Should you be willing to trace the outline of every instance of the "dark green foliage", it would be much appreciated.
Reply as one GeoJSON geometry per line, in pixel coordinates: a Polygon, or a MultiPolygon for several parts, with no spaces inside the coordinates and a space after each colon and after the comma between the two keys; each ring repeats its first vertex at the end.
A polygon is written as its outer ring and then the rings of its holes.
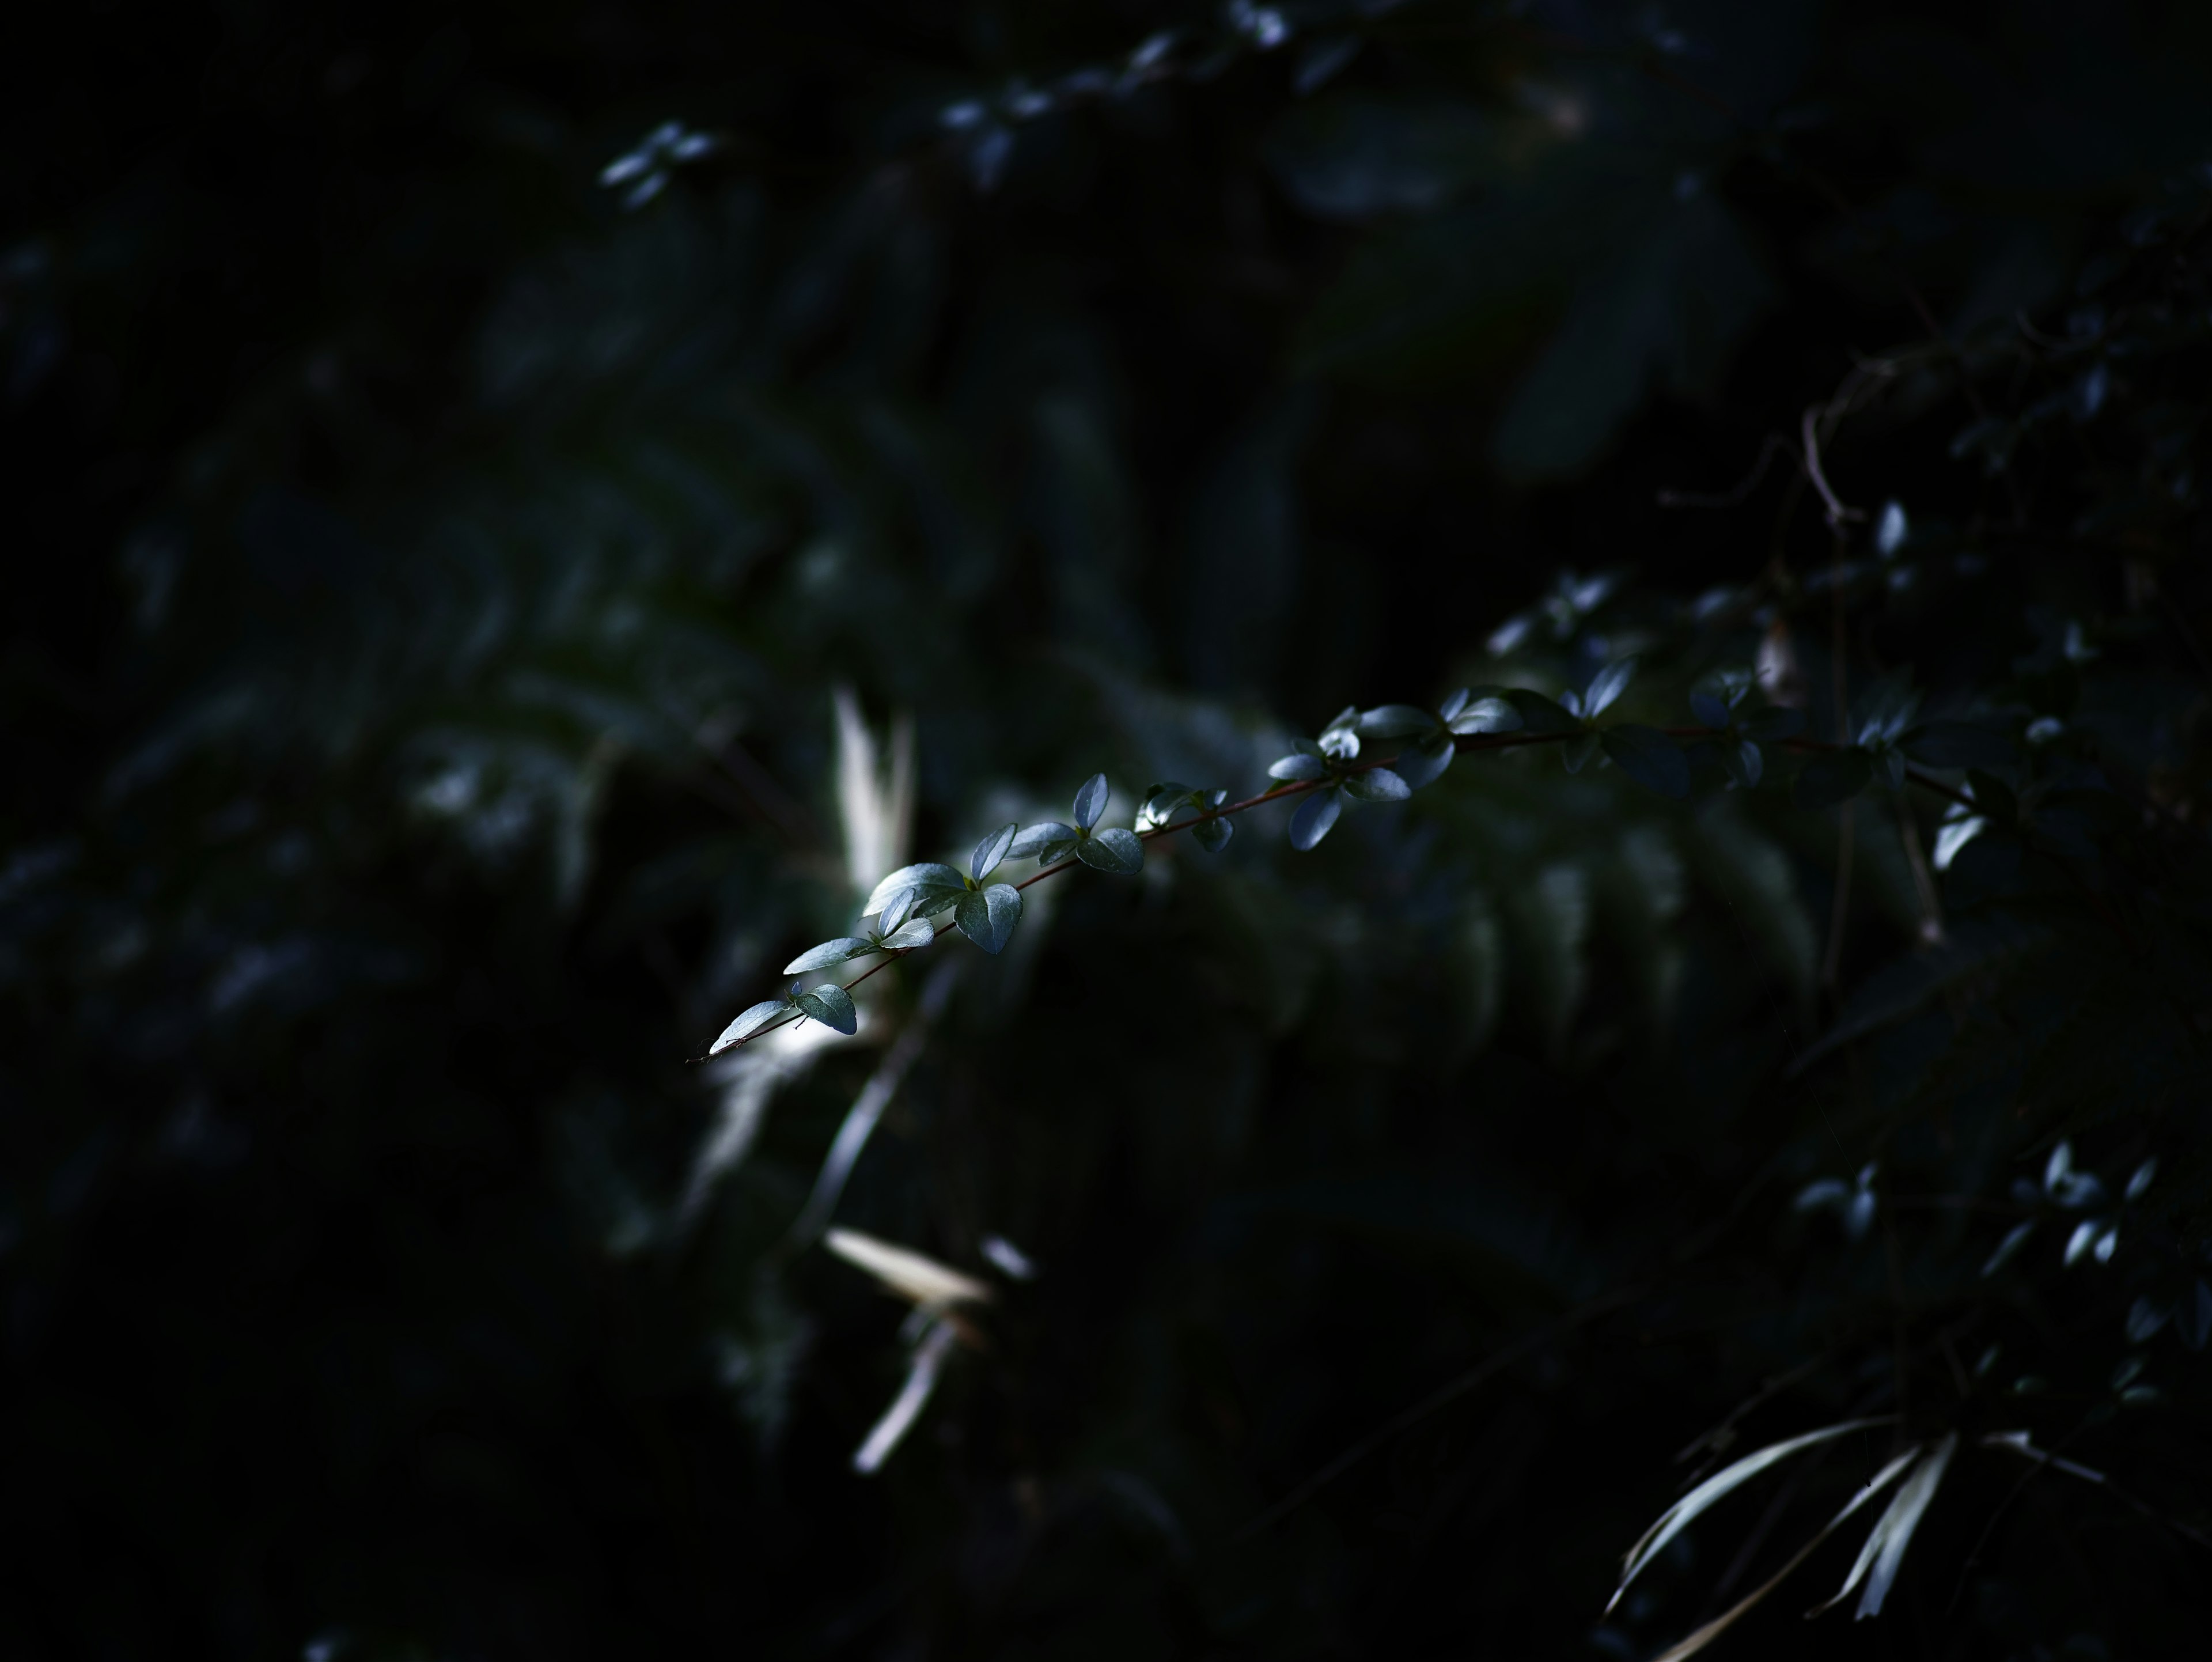
{"type": "Polygon", "coordinates": [[[0,1457],[14,1518],[0,1641],[7,1656],[1654,1656],[1817,1552],[1714,1639],[1711,1655],[2185,1656],[2200,1650],[2212,1526],[2212,667],[2210,20],[2196,8],[1718,5],[578,8],[529,9],[83,11],[15,101],[0,334],[15,567],[0,669],[10,789],[0,808],[0,1457]]]}

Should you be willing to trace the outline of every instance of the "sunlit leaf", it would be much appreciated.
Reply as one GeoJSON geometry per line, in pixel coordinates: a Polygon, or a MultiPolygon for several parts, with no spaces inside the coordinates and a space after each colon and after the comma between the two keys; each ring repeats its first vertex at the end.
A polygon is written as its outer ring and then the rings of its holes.
{"type": "Polygon", "coordinates": [[[1093,776],[1080,786],[1073,800],[1073,816],[1077,827],[1088,831],[1096,825],[1108,803],[1109,793],[1105,776],[1102,772],[1093,776]]]}
{"type": "Polygon", "coordinates": [[[1593,718],[1610,707],[1626,691],[1635,677],[1638,667],[1638,659],[1632,654],[1613,661],[1601,667],[1592,679],[1583,697],[1582,714],[1585,719],[1593,718]]]}
{"type": "Polygon", "coordinates": [[[1339,792],[1333,788],[1313,791],[1292,814],[1289,833],[1291,847],[1302,851],[1311,849],[1326,836],[1340,814],[1342,804],[1339,792]]]}
{"type": "Polygon", "coordinates": [[[1018,833],[1018,826],[1010,824],[987,836],[978,843],[971,859],[970,874],[974,880],[980,883],[1006,857],[1018,833]]]}
{"type": "Polygon", "coordinates": [[[872,943],[864,938],[847,937],[828,941],[811,948],[786,965],[782,972],[787,975],[800,974],[843,963],[876,950],[872,943]]]}
{"type": "Polygon", "coordinates": [[[709,1048],[708,1054],[711,1056],[742,1042],[776,1019],[791,1012],[793,1007],[788,999],[780,998],[762,1001],[748,1008],[726,1026],[709,1048]]]}
{"type": "Polygon", "coordinates": [[[1302,754],[1282,758],[1269,766],[1268,771],[1270,777],[1288,782],[1302,782],[1323,778],[1328,770],[1322,758],[1302,754]]]}
{"type": "Polygon", "coordinates": [[[923,862],[907,866],[879,881],[862,909],[864,914],[878,914],[900,894],[910,892],[914,898],[911,910],[923,916],[953,904],[969,887],[959,871],[941,862],[923,862]]]}
{"type": "Polygon", "coordinates": [[[1387,768],[1375,768],[1352,774],[1343,783],[1344,794],[1363,801],[1387,803],[1406,801],[1412,793],[1406,782],[1396,773],[1387,768]]]}
{"type": "Polygon", "coordinates": [[[1439,718],[1425,710],[1410,705],[1395,704],[1382,706],[1362,712],[1358,718],[1358,728],[1363,734],[1377,737],[1390,738],[1431,732],[1439,726],[1439,718]]]}
{"type": "Polygon", "coordinates": [[[1048,863],[1064,857],[1080,839],[1079,834],[1073,827],[1057,822],[1046,822],[1025,828],[1016,837],[1009,849],[1009,857],[1036,859],[1048,863]]]}

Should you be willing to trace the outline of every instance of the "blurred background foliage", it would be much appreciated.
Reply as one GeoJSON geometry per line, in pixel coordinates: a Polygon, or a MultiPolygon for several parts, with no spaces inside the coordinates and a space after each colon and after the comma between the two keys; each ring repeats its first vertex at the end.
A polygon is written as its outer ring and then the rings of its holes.
{"type": "Polygon", "coordinates": [[[2212,14],[2192,5],[1693,3],[881,4],[281,6],[71,9],[14,65],[0,322],[10,508],[0,852],[0,1262],[9,1513],[3,1648],[15,1657],[1653,1655],[1776,1570],[1904,1435],[1966,1439],[1878,1622],[1798,1619],[1844,1543],[1717,1644],[1748,1653],[2106,1658],[2194,1654],[2207,1604],[2207,774],[2206,387],[2212,387],[2212,14]],[[2014,744],[1966,821],[1931,794],[1796,812],[1786,780],[1672,804],[1541,754],[1467,757],[1406,809],[1359,811],[1310,856],[1261,808],[1218,859],[1166,842],[1134,883],[1079,874],[1041,887],[1003,959],[951,942],[871,982],[857,1038],[805,1033],[685,1064],[891,867],[1049,812],[1102,768],[1124,817],[1152,778],[1256,791],[1270,759],[1347,701],[1429,700],[1468,680],[1565,690],[1638,648],[1638,718],[1672,726],[1698,674],[1751,664],[1825,736],[1891,679],[2014,744]],[[899,1308],[811,1239],[834,1218],[994,1281],[1000,1294],[880,1474],[850,1464],[904,1373],[899,1308]],[[1898,1417],[1700,1522],[1601,1621],[1619,1552],[1722,1451],[1884,1414],[1898,1417]],[[2021,1428],[2096,1482],[1978,1440],[2021,1428]]]}

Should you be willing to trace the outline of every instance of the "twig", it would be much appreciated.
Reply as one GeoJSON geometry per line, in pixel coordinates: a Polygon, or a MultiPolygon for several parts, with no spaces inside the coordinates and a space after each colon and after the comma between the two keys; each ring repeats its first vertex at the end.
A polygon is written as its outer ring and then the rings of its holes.
{"type": "MultiPolygon", "coordinates": [[[[1139,840],[1149,841],[1181,831],[1210,819],[1242,813],[1265,804],[1283,801],[1338,782],[1334,777],[1286,783],[1194,818],[1137,832],[1139,840]]],[[[1455,741],[1457,752],[1502,750],[1562,741],[1583,731],[1553,733],[1465,735],[1455,741]]],[[[1972,798],[1914,769],[1906,769],[1907,782],[1952,801],[1973,807],[1972,798]]],[[[917,947],[886,953],[842,987],[848,992],[886,967],[923,948],[917,947]]],[[[1073,857],[1044,868],[1012,887],[1021,891],[1082,863],[1073,857]]],[[[1821,752],[1845,747],[1817,740],[1795,738],[1774,741],[1793,752],[1821,752]]],[[[794,1011],[737,1042],[741,1046],[803,1018],[794,1011]]],[[[1692,740],[1712,736],[1704,727],[1663,728],[1670,737],[1692,740]]],[[[1358,764],[1344,771],[1354,774],[1387,766],[1397,758],[1394,756],[1358,764]]],[[[687,1065],[697,1065],[738,1046],[687,1059],[687,1065]]],[[[946,922],[932,935],[932,944],[957,926],[946,922]]]]}
{"type": "Polygon", "coordinates": [[[1790,456],[1802,468],[1805,466],[1802,455],[1780,434],[1769,434],[1765,439],[1757,460],[1747,476],[1734,488],[1724,493],[1701,493],[1664,489],[1657,492],[1656,500],[1659,507],[1727,509],[1740,506],[1762,481],[1777,452],[1790,456]]]}
{"type": "Polygon", "coordinates": [[[1598,1316],[1632,1300],[1641,1289],[1622,1289],[1590,1301],[1492,1355],[1395,1415],[1299,1483],[1288,1495],[1231,1537],[1230,1544],[1240,1543],[1266,1531],[1386,1442],[1541,1347],[1598,1316]]]}

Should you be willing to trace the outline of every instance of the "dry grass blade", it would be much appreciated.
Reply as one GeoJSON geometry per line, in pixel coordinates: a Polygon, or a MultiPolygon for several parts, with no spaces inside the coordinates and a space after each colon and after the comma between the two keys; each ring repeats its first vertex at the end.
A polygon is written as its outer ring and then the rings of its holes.
{"type": "Polygon", "coordinates": [[[988,1302],[994,1294],[986,1284],[920,1254],[855,1231],[840,1228],[830,1230],[823,1241],[830,1251],[871,1274],[890,1290],[925,1310],[939,1311],[963,1302],[988,1302]]]}
{"type": "Polygon", "coordinates": [[[1626,1555],[1620,1583],[1605,1608],[1610,1612],[1637,1574],[1689,1523],[1752,1477],[1791,1455],[1853,1431],[1887,1422],[1875,1417],[1842,1422],[1765,1447],[1741,1459],[1691,1490],[1661,1515],[1626,1555]]]}
{"type": "Polygon", "coordinates": [[[1903,1484],[1870,1532],[1838,1593],[1807,1612],[1808,1617],[1818,1615],[1840,1603],[1864,1579],[1868,1584],[1854,1617],[1858,1620],[1879,1614],[1915,1531],[1935,1495],[1957,1446],[1957,1434],[1948,1434],[1924,1457],[1903,1484]]]}
{"type": "Polygon", "coordinates": [[[1807,1560],[1841,1525],[1875,1496],[1917,1457],[1921,1450],[1916,1446],[1891,1461],[1776,1573],[1738,1603],[1661,1654],[1654,1662],[1681,1662],[1706,1647],[1768,1595],[1807,1560]]]}
{"type": "Polygon", "coordinates": [[[930,1397],[956,1335],[949,1324],[933,1323],[914,1348],[908,1375],[900,1392],[853,1457],[854,1470],[865,1475],[877,1471],[902,1439],[930,1397]]]}

